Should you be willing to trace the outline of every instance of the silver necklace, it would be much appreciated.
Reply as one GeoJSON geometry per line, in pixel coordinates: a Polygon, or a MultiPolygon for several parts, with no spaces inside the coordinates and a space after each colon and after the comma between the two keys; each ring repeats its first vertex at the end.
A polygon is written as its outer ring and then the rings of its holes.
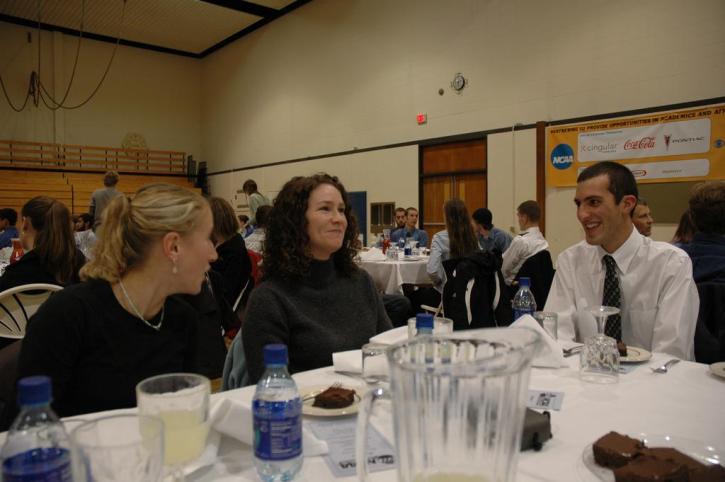
{"type": "Polygon", "coordinates": [[[138,309],[129,296],[121,279],[119,279],[119,284],[126,300],[135,313],[138,318],[151,328],[157,331],[161,329],[164,318],[165,310],[165,302],[162,306],[161,315],[158,325],[154,325],[148,321],[143,317],[138,309]]]}

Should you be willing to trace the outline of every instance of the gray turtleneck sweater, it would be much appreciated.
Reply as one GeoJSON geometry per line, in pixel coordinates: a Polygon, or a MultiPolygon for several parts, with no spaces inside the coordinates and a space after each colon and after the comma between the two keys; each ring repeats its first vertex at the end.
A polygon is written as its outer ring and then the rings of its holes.
{"type": "Polygon", "coordinates": [[[313,260],[309,275],[299,282],[295,283],[272,280],[265,281],[253,290],[246,310],[242,330],[242,338],[251,382],[256,383],[264,370],[263,357],[263,346],[272,343],[282,343],[288,345],[289,359],[289,371],[293,373],[332,365],[332,353],[361,348],[372,336],[393,328],[372,280],[365,271],[358,269],[349,277],[343,276],[335,270],[332,260],[323,262],[313,260]]]}

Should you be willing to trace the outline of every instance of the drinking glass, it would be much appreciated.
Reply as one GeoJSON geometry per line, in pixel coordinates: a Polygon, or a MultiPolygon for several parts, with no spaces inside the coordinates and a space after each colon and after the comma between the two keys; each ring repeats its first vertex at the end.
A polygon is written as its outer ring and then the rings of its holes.
{"type": "Polygon", "coordinates": [[[75,446],[74,468],[75,480],[81,481],[110,482],[124,482],[131,481],[150,482],[160,480],[162,475],[164,444],[164,429],[162,421],[158,418],[142,415],[113,415],[82,423],[73,430],[71,435],[75,446]]]}
{"type": "Polygon", "coordinates": [[[360,403],[356,436],[356,457],[359,480],[367,477],[367,429],[375,400],[391,400],[397,461],[398,479],[403,482],[424,481],[510,482],[514,480],[522,433],[531,362],[541,342],[540,335],[533,330],[522,328],[493,328],[454,333],[450,335],[418,337],[392,345],[386,353],[390,374],[390,389],[379,386],[367,392],[360,403]]]}
{"type": "Polygon", "coordinates": [[[557,313],[553,312],[535,311],[533,316],[544,330],[555,340],[557,339],[558,335],[558,317],[557,313]]]}
{"type": "Polygon", "coordinates": [[[137,404],[140,414],[158,416],[164,423],[164,463],[175,480],[184,480],[183,465],[202,455],[209,429],[209,407],[210,385],[209,379],[201,375],[184,373],[176,373],[156,376],[141,381],[136,387],[137,404]]]}
{"type": "Polygon", "coordinates": [[[598,334],[586,339],[580,355],[580,377],[584,382],[601,383],[617,383],[619,375],[619,353],[616,340],[604,334],[604,328],[608,317],[619,313],[619,308],[599,305],[586,309],[596,318],[598,334]]]}
{"type": "Polygon", "coordinates": [[[387,360],[384,355],[390,346],[378,343],[369,343],[362,346],[362,378],[369,384],[374,384],[388,380],[388,375],[387,360]]]}

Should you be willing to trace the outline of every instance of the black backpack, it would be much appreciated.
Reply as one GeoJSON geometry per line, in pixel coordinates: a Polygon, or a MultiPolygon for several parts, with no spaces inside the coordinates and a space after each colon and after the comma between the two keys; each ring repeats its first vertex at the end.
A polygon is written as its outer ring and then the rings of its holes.
{"type": "Polygon", "coordinates": [[[512,322],[511,299],[510,292],[507,288],[500,270],[502,263],[500,253],[493,251],[478,251],[464,257],[451,259],[442,262],[447,277],[442,296],[443,310],[446,317],[452,319],[454,323],[454,330],[459,330],[503,326],[507,326],[512,322]]]}

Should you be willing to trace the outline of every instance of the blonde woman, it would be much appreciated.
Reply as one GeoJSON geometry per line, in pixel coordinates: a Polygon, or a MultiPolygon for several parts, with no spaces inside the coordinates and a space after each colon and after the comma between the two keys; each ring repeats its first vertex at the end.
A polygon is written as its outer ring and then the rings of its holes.
{"type": "Polygon", "coordinates": [[[199,292],[210,264],[218,257],[211,241],[212,215],[207,202],[198,194],[177,186],[166,184],[153,184],[141,188],[131,200],[124,196],[115,197],[106,208],[93,258],[81,271],[83,282],[59,292],[48,300],[30,321],[20,355],[19,376],[46,374],[53,380],[54,407],[60,416],[135,406],[134,386],[142,379],[158,374],[181,371],[194,371],[196,363],[195,337],[198,321],[195,311],[171,295],[179,293],[194,294],[199,292]]]}

